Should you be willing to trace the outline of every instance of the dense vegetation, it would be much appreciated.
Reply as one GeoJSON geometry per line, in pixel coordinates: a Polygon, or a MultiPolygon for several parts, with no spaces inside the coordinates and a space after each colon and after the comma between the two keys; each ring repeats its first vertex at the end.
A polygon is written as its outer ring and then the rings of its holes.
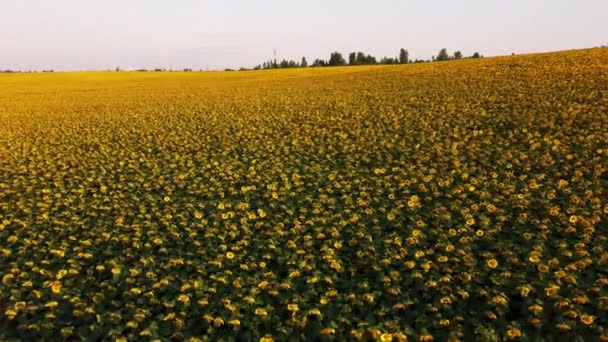
{"type": "MultiPolygon", "coordinates": [[[[388,65],[397,64],[420,63],[435,61],[445,61],[453,59],[474,58],[483,58],[477,51],[469,57],[464,57],[461,51],[456,51],[451,57],[445,48],[441,49],[437,56],[432,56],[431,60],[421,60],[423,59],[410,60],[409,55],[409,51],[402,48],[397,57],[384,57],[379,60],[374,56],[360,52],[351,52],[348,57],[348,62],[340,52],[336,51],[331,53],[329,59],[327,60],[317,58],[310,66],[311,67],[322,67],[343,66],[347,65],[351,66],[366,65],[388,65]]],[[[293,60],[288,60],[284,59],[279,62],[276,58],[265,62],[254,67],[254,70],[281,69],[286,68],[300,68],[309,67],[309,65],[305,57],[303,57],[300,63],[293,60]]],[[[247,70],[245,67],[239,70],[247,70]]]]}
{"type": "Polygon", "coordinates": [[[244,73],[78,73],[0,74],[0,339],[153,340],[284,340],[288,339],[418,341],[522,339],[608,340],[608,106],[608,49],[591,50],[410,65],[259,71],[244,73]]]}

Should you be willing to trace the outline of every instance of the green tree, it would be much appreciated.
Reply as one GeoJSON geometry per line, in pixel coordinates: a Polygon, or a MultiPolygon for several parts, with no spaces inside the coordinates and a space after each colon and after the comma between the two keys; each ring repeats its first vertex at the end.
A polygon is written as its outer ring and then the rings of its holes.
{"type": "Polygon", "coordinates": [[[354,52],[353,52],[349,54],[349,60],[348,64],[351,65],[356,65],[357,63],[357,54],[354,52]]]}
{"type": "Polygon", "coordinates": [[[377,62],[376,58],[368,54],[367,57],[367,61],[366,59],[367,64],[377,64],[377,62]]]}
{"type": "Polygon", "coordinates": [[[345,59],[343,58],[342,54],[336,51],[330,55],[329,65],[332,66],[338,66],[345,65],[346,63],[345,59]]]}
{"type": "Polygon", "coordinates": [[[377,59],[369,54],[366,54],[362,52],[358,52],[356,55],[356,64],[361,65],[377,64],[377,59]]]}
{"type": "Polygon", "coordinates": [[[462,51],[456,51],[454,54],[454,59],[461,59],[463,56],[461,52],[462,51]]]}
{"type": "Polygon", "coordinates": [[[312,67],[322,67],[327,66],[327,65],[326,61],[322,60],[317,58],[313,63],[311,66],[312,67]]]}
{"type": "Polygon", "coordinates": [[[399,63],[401,64],[405,64],[409,63],[409,52],[406,50],[402,48],[400,51],[399,59],[399,63]]]}
{"type": "Polygon", "coordinates": [[[399,64],[399,58],[383,57],[380,61],[379,65],[380,64],[399,64]]]}
{"type": "Polygon", "coordinates": [[[365,54],[362,52],[358,52],[356,56],[356,60],[358,64],[364,63],[363,62],[366,58],[365,54]]]}
{"type": "Polygon", "coordinates": [[[300,67],[308,67],[308,63],[305,57],[302,57],[301,64],[300,62],[300,67]]]}
{"type": "Polygon", "coordinates": [[[446,49],[444,48],[442,49],[441,49],[438,55],[435,60],[438,61],[445,61],[449,59],[449,56],[446,49]]]}

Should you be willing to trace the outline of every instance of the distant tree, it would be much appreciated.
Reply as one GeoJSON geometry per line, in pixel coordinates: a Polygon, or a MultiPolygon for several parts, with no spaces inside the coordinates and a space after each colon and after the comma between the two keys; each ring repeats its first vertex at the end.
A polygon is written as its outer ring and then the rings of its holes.
{"type": "Polygon", "coordinates": [[[311,66],[314,67],[323,67],[327,65],[327,62],[323,60],[319,59],[315,59],[315,60],[311,66]]]}
{"type": "Polygon", "coordinates": [[[380,62],[380,64],[399,64],[399,58],[395,57],[396,58],[387,57],[383,57],[380,62]]]}
{"type": "MultiPolygon", "coordinates": [[[[377,59],[369,54],[366,54],[362,52],[358,52],[356,55],[355,60],[355,65],[362,65],[377,64],[377,59]]],[[[350,55],[349,58],[350,60],[350,55]]]]}
{"type": "Polygon", "coordinates": [[[116,67],[115,71],[117,72],[121,71],[119,67],[116,67]]]}
{"type": "Polygon", "coordinates": [[[308,67],[308,63],[305,57],[302,57],[301,64],[300,62],[300,67],[304,67],[302,68],[308,67]]]}
{"type": "Polygon", "coordinates": [[[370,64],[373,65],[373,64],[377,64],[377,62],[376,58],[368,54],[369,55],[367,55],[365,60],[366,64],[370,64]]]}
{"type": "Polygon", "coordinates": [[[357,57],[357,64],[368,64],[368,55],[362,52],[358,52],[357,57]]]}
{"type": "Polygon", "coordinates": [[[406,50],[402,48],[400,51],[399,59],[399,63],[401,64],[405,64],[409,63],[409,52],[406,50]]]}
{"type": "Polygon", "coordinates": [[[477,52],[476,52],[470,57],[473,58],[481,58],[480,54],[477,52]]]}
{"type": "Polygon", "coordinates": [[[435,60],[438,61],[445,61],[449,59],[449,56],[446,49],[444,48],[442,49],[441,49],[438,55],[435,60]]]}
{"type": "Polygon", "coordinates": [[[276,60],[268,60],[262,64],[262,69],[275,69],[280,67],[276,60]]]}
{"type": "Polygon", "coordinates": [[[355,52],[351,52],[349,55],[349,59],[348,64],[351,65],[356,65],[357,63],[357,54],[355,52]]]}
{"type": "Polygon", "coordinates": [[[345,65],[346,63],[345,59],[343,58],[342,54],[336,51],[337,52],[333,52],[330,56],[329,65],[332,66],[338,66],[345,65]]]}
{"type": "Polygon", "coordinates": [[[454,59],[459,59],[463,58],[463,56],[461,52],[462,51],[456,51],[454,54],[454,59]]]}
{"type": "Polygon", "coordinates": [[[261,70],[262,69],[262,65],[256,65],[254,68],[254,70],[261,70]]]}
{"type": "Polygon", "coordinates": [[[356,56],[356,60],[357,64],[363,63],[363,62],[366,58],[365,54],[362,52],[358,52],[356,56]]]}

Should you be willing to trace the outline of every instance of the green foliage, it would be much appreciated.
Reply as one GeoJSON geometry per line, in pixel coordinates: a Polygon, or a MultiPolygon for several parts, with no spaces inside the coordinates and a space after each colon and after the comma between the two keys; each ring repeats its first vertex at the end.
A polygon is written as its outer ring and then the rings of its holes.
{"type": "Polygon", "coordinates": [[[337,52],[333,52],[330,56],[329,63],[328,61],[329,66],[339,66],[346,65],[346,62],[341,53],[337,52]]]}
{"type": "Polygon", "coordinates": [[[449,56],[447,51],[444,47],[443,50],[442,48],[436,57],[435,60],[438,61],[447,61],[449,58],[449,56]]]}
{"type": "Polygon", "coordinates": [[[409,63],[409,52],[406,50],[402,48],[400,51],[399,58],[399,63],[401,64],[405,64],[409,63]]]}
{"type": "Polygon", "coordinates": [[[357,65],[357,53],[355,52],[351,52],[349,55],[349,60],[348,64],[351,65],[357,65]]]}

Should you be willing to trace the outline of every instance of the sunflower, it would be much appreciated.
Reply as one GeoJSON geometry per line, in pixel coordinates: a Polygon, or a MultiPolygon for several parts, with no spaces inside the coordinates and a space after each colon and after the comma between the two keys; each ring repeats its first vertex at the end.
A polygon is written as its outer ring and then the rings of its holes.
{"type": "Polygon", "coordinates": [[[51,287],[52,292],[56,294],[57,294],[61,293],[62,287],[61,283],[57,282],[55,282],[51,287]]]}
{"type": "Polygon", "coordinates": [[[452,304],[452,301],[450,297],[446,296],[445,296],[440,299],[440,303],[444,305],[448,305],[452,304]]]}
{"type": "Polygon", "coordinates": [[[581,322],[586,325],[592,325],[595,319],[594,317],[590,315],[584,314],[585,315],[581,315],[580,318],[581,322]]]}
{"type": "Polygon", "coordinates": [[[508,302],[508,300],[506,296],[502,295],[497,295],[492,298],[492,303],[496,304],[497,305],[506,305],[508,302]]]}
{"type": "Polygon", "coordinates": [[[2,279],[2,281],[4,284],[8,284],[13,278],[14,280],[14,275],[10,273],[9,274],[5,274],[2,279]]]}
{"type": "Polygon", "coordinates": [[[391,342],[393,339],[393,335],[389,333],[384,333],[380,335],[380,340],[383,342],[391,342]]]}
{"type": "Polygon", "coordinates": [[[512,327],[507,330],[507,337],[510,339],[514,339],[518,338],[522,336],[522,333],[520,329],[513,327],[512,327]]]}
{"type": "Polygon", "coordinates": [[[543,273],[547,273],[550,269],[551,268],[547,265],[545,265],[541,264],[540,266],[539,264],[537,268],[539,272],[543,273]]]}
{"type": "Polygon", "coordinates": [[[540,262],[540,259],[538,255],[534,254],[533,254],[527,259],[532,263],[536,263],[540,262]]]}
{"type": "Polygon", "coordinates": [[[5,310],[5,316],[12,320],[18,315],[18,311],[10,308],[5,310]]]}
{"type": "Polygon", "coordinates": [[[424,334],[420,335],[419,340],[421,342],[430,342],[434,340],[434,339],[433,335],[426,333],[428,334],[424,334]]]}
{"type": "Polygon", "coordinates": [[[215,317],[213,321],[213,325],[216,327],[220,327],[224,325],[224,320],[222,318],[218,317],[215,317]]]}
{"type": "Polygon", "coordinates": [[[560,287],[556,285],[552,285],[550,286],[545,288],[545,293],[547,297],[550,297],[554,295],[559,291],[560,287]]]}
{"type": "Polygon", "coordinates": [[[334,335],[336,332],[337,331],[333,328],[324,328],[319,332],[321,336],[322,335],[334,335]]]}
{"type": "Polygon", "coordinates": [[[266,310],[264,309],[258,308],[255,310],[255,314],[259,316],[267,316],[268,314],[266,310]]]}
{"type": "Polygon", "coordinates": [[[186,304],[190,303],[190,298],[189,296],[185,294],[182,294],[178,296],[178,301],[182,302],[182,303],[186,304]]]}

